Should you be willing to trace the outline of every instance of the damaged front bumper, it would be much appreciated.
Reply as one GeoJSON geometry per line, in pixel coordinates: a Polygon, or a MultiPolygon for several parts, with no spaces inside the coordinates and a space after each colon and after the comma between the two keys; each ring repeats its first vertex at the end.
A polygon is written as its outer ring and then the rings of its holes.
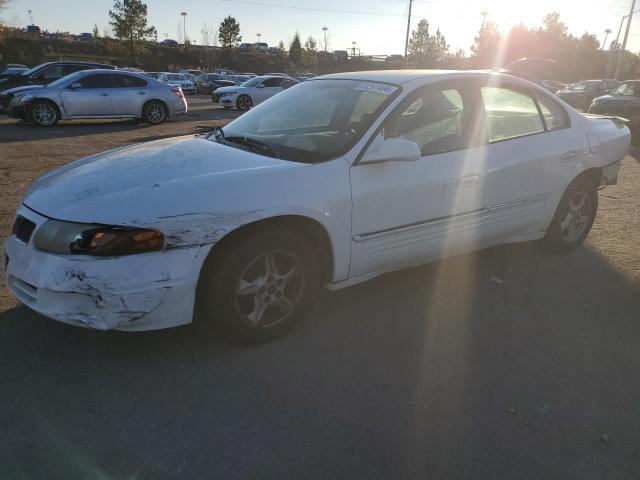
{"type": "MultiPolygon", "coordinates": [[[[171,327],[191,323],[196,288],[201,265],[209,248],[197,246],[121,257],[97,257],[82,255],[61,255],[37,250],[29,239],[25,242],[13,234],[5,243],[5,262],[8,287],[20,301],[37,312],[61,322],[102,330],[151,330],[171,327]]],[[[46,219],[23,206],[17,212],[35,224],[34,232],[46,219]]]]}

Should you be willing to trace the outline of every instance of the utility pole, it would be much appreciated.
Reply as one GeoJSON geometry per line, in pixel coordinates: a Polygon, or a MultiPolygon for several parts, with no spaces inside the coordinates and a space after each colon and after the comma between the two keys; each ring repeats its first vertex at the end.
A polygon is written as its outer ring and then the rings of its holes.
{"type": "Polygon", "coordinates": [[[409,7],[407,23],[406,37],[405,44],[405,48],[404,57],[405,65],[407,64],[408,46],[409,37],[410,31],[411,17],[412,5],[412,1],[414,0],[409,0],[409,7]]]}
{"type": "Polygon", "coordinates": [[[627,24],[622,46],[621,50],[619,54],[616,69],[614,76],[615,79],[618,79],[620,71],[621,63],[622,58],[623,58],[627,43],[630,30],[630,27],[635,9],[636,0],[632,0],[632,3],[627,24]]]}
{"type": "Polygon", "coordinates": [[[327,51],[327,32],[328,28],[325,26],[326,27],[322,27],[322,29],[324,36],[324,48],[325,54],[327,51]]]}
{"type": "Polygon", "coordinates": [[[30,19],[31,25],[35,25],[34,24],[32,13],[32,10],[30,9],[29,8],[28,12],[30,19]]]}

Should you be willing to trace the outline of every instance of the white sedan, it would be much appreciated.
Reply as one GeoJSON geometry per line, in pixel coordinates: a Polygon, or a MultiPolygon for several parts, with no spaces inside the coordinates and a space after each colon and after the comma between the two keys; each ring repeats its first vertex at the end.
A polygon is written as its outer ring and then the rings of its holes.
{"type": "Polygon", "coordinates": [[[478,72],[407,71],[332,74],[301,83],[207,135],[185,136],[125,147],[77,161],[47,174],[31,186],[18,210],[12,234],[5,245],[8,286],[28,307],[59,321],[97,329],[150,330],[197,322],[205,327],[217,323],[243,340],[255,342],[278,337],[297,323],[320,284],[335,291],[385,273],[500,244],[537,240],[552,251],[569,251],[579,246],[588,234],[596,215],[599,186],[616,182],[620,163],[630,147],[630,131],[618,118],[582,115],[534,84],[504,75],[478,72]]]}
{"type": "Polygon", "coordinates": [[[300,81],[286,76],[262,76],[252,78],[237,86],[222,87],[218,88],[213,92],[212,97],[213,102],[227,108],[231,108],[235,107],[243,111],[248,110],[254,106],[291,87],[300,81]]]}

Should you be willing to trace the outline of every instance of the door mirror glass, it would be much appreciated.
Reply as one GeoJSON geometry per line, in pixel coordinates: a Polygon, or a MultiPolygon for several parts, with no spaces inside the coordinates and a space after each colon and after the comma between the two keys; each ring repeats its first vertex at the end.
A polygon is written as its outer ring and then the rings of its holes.
{"type": "Polygon", "coordinates": [[[398,161],[405,162],[418,161],[421,157],[420,147],[415,143],[411,141],[399,138],[389,138],[382,141],[374,141],[360,161],[361,164],[387,162],[396,162],[398,161]]]}

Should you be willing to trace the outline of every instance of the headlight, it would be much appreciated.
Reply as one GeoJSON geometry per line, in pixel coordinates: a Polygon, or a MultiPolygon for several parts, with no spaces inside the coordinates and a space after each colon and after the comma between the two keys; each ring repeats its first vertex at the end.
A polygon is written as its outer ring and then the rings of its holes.
{"type": "Polygon", "coordinates": [[[162,233],[156,230],[138,228],[114,227],[49,220],[42,225],[36,232],[34,238],[35,247],[42,250],[62,254],[79,254],[101,256],[120,256],[162,250],[164,246],[164,237],[162,233]]]}
{"type": "Polygon", "coordinates": [[[12,100],[15,101],[27,101],[32,99],[34,97],[33,96],[26,93],[18,93],[14,95],[12,100]]]}
{"type": "Polygon", "coordinates": [[[222,96],[226,96],[235,95],[238,93],[236,92],[225,92],[220,95],[222,96]]]}

